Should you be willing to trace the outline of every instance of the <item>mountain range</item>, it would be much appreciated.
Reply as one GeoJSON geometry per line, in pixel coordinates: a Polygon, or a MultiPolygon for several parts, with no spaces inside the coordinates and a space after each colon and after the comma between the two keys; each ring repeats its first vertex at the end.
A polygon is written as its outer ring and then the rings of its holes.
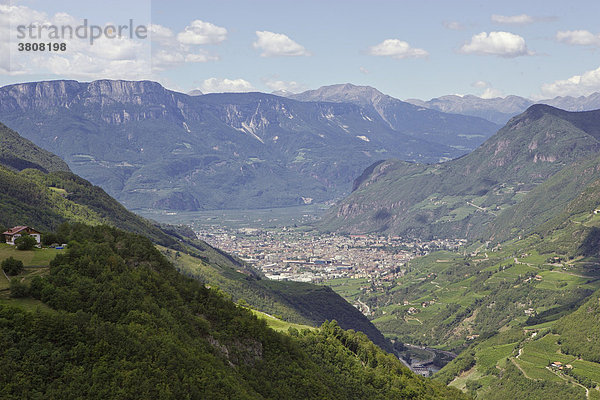
{"type": "Polygon", "coordinates": [[[306,93],[303,101],[261,93],[185,94],[167,90],[157,83],[101,80],[88,83],[65,81],[23,83],[0,88],[0,120],[39,146],[62,157],[74,172],[104,189],[130,209],[149,208],[184,210],[275,207],[327,201],[349,192],[354,178],[376,160],[392,158],[423,162],[434,162],[454,158],[471,150],[497,130],[498,126],[480,118],[446,114],[408,104],[384,95],[372,88],[345,86],[320,91],[321,101],[306,93]],[[356,99],[346,102],[337,101],[332,94],[340,91],[357,93],[356,99]]]}
{"type": "Polygon", "coordinates": [[[415,99],[407,99],[406,102],[419,106],[448,113],[453,113],[480,117],[498,124],[504,124],[512,117],[523,112],[529,107],[534,104],[545,104],[569,111],[586,111],[600,109],[600,93],[596,92],[588,96],[573,97],[571,96],[561,96],[550,99],[545,99],[534,101],[530,99],[518,96],[511,95],[503,98],[499,97],[495,98],[482,98],[472,95],[459,96],[457,95],[449,95],[443,96],[426,101],[415,99]]]}
{"type": "Polygon", "coordinates": [[[484,123],[482,119],[473,119],[467,120],[462,116],[452,111],[448,113],[413,105],[384,94],[374,88],[367,86],[357,86],[348,83],[321,87],[315,90],[311,90],[298,94],[286,94],[287,97],[302,101],[346,103],[355,104],[367,110],[371,116],[378,116],[392,129],[420,138],[424,138],[429,141],[446,145],[456,149],[467,151],[472,151],[484,141],[489,135],[485,132],[496,131],[499,127],[484,123]]]}
{"type": "MultiPolygon", "coordinates": [[[[0,335],[3,339],[0,397],[129,397],[300,398],[464,398],[447,383],[482,399],[598,398],[600,381],[599,346],[600,248],[600,111],[571,112],[540,104],[530,106],[470,153],[443,163],[424,163],[476,142],[464,142],[451,132],[464,124],[475,132],[481,119],[463,120],[394,99],[370,88],[341,84],[297,95],[297,99],[253,93],[190,96],[166,90],[153,82],[98,81],[90,83],[62,81],[17,85],[1,89],[0,110],[14,124],[22,124],[43,144],[76,151],[68,163],[0,124],[0,225],[30,224],[68,240],[70,249],[52,261],[48,269],[25,272],[0,293],[0,335]],[[403,276],[374,291],[369,278],[358,278],[351,295],[370,306],[372,322],[328,287],[290,282],[273,282],[235,258],[196,239],[187,227],[162,226],[134,215],[100,188],[73,173],[78,167],[87,172],[110,171],[108,183],[127,177],[143,187],[147,198],[172,186],[180,193],[196,181],[166,173],[191,167],[201,159],[215,171],[220,164],[201,157],[217,156],[223,145],[235,156],[261,159],[253,163],[275,165],[264,149],[276,150],[280,169],[251,182],[255,190],[274,190],[285,166],[285,149],[306,149],[296,160],[317,181],[328,173],[327,163],[340,167],[326,152],[337,150],[334,143],[353,134],[361,145],[427,147],[431,152],[405,160],[367,158],[371,163],[353,183],[351,195],[331,209],[319,227],[351,233],[367,232],[422,237],[467,237],[472,240],[458,252],[442,251],[403,264],[403,276]],[[419,379],[383,350],[394,351],[390,339],[461,353],[432,380],[419,379]],[[277,323],[290,327],[287,336],[270,330],[248,308],[278,316],[277,323]],[[180,136],[187,138],[181,152],[162,154],[180,136]],[[312,168],[321,161],[319,174],[312,168]]],[[[203,179],[201,190],[150,205],[189,204],[198,209],[203,196],[246,196],[234,191],[246,183],[239,180],[212,187],[203,179]]],[[[337,154],[355,155],[354,141],[337,154]]],[[[349,159],[345,167],[361,164],[349,159]]]]}
{"type": "MultiPolygon", "coordinates": [[[[321,225],[325,229],[335,229],[347,232],[376,232],[423,237],[480,237],[487,234],[493,236],[498,232],[489,230],[487,225],[495,221],[500,226],[513,212],[520,216],[518,204],[530,204],[526,209],[531,213],[538,209],[531,207],[530,199],[539,199],[539,205],[558,209],[566,204],[578,192],[565,190],[553,192],[563,194],[562,198],[552,197],[554,202],[538,195],[534,188],[561,171],[570,171],[573,163],[595,157],[600,149],[600,111],[569,112],[545,105],[535,105],[516,117],[472,153],[447,163],[423,164],[390,160],[373,164],[356,180],[353,193],[330,210],[321,225]]],[[[533,221],[511,219],[513,228],[517,225],[523,228],[533,221]]]]}

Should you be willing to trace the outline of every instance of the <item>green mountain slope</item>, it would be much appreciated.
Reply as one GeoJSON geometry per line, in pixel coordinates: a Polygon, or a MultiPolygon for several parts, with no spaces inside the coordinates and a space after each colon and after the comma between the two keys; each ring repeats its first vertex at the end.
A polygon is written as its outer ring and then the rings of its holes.
{"type": "Polygon", "coordinates": [[[470,391],[476,398],[487,399],[517,398],[530,399],[546,399],[550,391],[554,397],[578,399],[600,399],[600,334],[598,328],[600,321],[599,305],[600,301],[599,292],[595,292],[588,300],[577,309],[553,323],[535,326],[524,329],[514,328],[472,345],[437,375],[436,380],[470,391]]]}
{"type": "Polygon", "coordinates": [[[330,211],[321,224],[322,229],[350,232],[381,232],[425,237],[429,236],[448,237],[478,237],[486,231],[486,225],[498,217],[502,212],[519,203],[529,191],[573,162],[594,156],[600,149],[598,123],[600,111],[573,113],[542,105],[535,105],[519,116],[514,118],[495,135],[473,152],[461,158],[444,163],[431,165],[415,164],[398,161],[388,161],[372,166],[357,181],[353,193],[330,211]]]}
{"type": "Polygon", "coordinates": [[[178,253],[162,247],[163,253],[177,268],[181,272],[225,293],[235,302],[240,302],[289,322],[314,326],[318,326],[328,320],[335,320],[344,329],[352,329],[366,334],[369,339],[386,351],[393,352],[391,344],[363,314],[328,287],[306,283],[273,281],[268,280],[255,270],[238,262],[227,255],[223,255],[215,249],[205,248],[199,257],[188,254],[178,253]]]}
{"type": "MultiPolygon", "coordinates": [[[[364,291],[356,295],[373,311],[372,322],[387,336],[405,342],[438,347],[460,353],[458,357],[439,372],[436,379],[471,393],[479,399],[521,398],[528,399],[546,399],[549,393],[559,398],[600,399],[600,365],[597,358],[598,327],[596,311],[600,286],[600,215],[593,212],[600,207],[600,180],[593,177],[598,166],[597,161],[584,160],[574,165],[573,173],[588,171],[590,176],[583,174],[577,185],[564,189],[573,191],[569,196],[572,200],[557,210],[549,209],[539,225],[527,230],[531,233],[496,244],[474,243],[459,252],[437,252],[410,262],[405,276],[386,287],[382,293],[364,291]],[[551,367],[554,361],[573,368],[551,367]]],[[[563,171],[530,193],[535,194],[543,187],[563,180],[563,171]]],[[[557,199],[565,201],[556,185],[557,199]]]]}
{"type": "Polygon", "coordinates": [[[163,232],[156,226],[130,212],[109,196],[100,188],[69,172],[53,172],[47,173],[34,169],[27,169],[20,172],[12,171],[0,165],[0,225],[11,226],[24,224],[33,226],[40,230],[54,230],[64,222],[79,222],[96,225],[101,224],[108,224],[137,233],[143,234],[164,245],[175,245],[176,240],[163,232]]]}
{"type": "MultiPolygon", "coordinates": [[[[159,226],[130,212],[100,188],[68,171],[42,172],[52,164],[40,164],[40,169],[26,169],[19,172],[5,167],[0,160],[0,226],[30,225],[41,231],[54,231],[65,222],[95,225],[105,224],[146,236],[161,247],[165,254],[176,264],[180,271],[214,287],[218,287],[236,301],[242,300],[256,309],[278,316],[286,321],[317,326],[328,320],[336,319],[344,329],[353,329],[364,333],[381,348],[392,351],[391,345],[364,315],[328,288],[314,285],[288,282],[278,283],[264,280],[260,273],[231,256],[197,239],[189,228],[170,226],[159,226]]],[[[13,131],[5,129],[3,134],[11,138],[12,148],[24,150],[13,154],[17,164],[30,166],[26,161],[42,151],[13,131]]],[[[55,156],[49,155],[53,163],[60,165],[55,156]]]]}
{"type": "Polygon", "coordinates": [[[460,392],[415,376],[395,358],[382,352],[363,335],[341,330],[335,323],[324,324],[319,331],[292,331],[290,336],[277,333],[244,308],[236,306],[214,291],[178,273],[147,239],[107,227],[87,227],[80,225],[71,232],[76,239],[66,254],[58,256],[51,264],[48,275],[34,278],[27,285],[28,294],[48,306],[32,311],[0,304],[0,335],[3,344],[0,350],[0,397],[8,399],[35,398],[110,398],[217,399],[234,398],[257,399],[314,399],[465,398],[460,392]]]}
{"type": "Polygon", "coordinates": [[[572,215],[589,212],[600,203],[597,188],[597,182],[600,178],[600,157],[594,157],[589,160],[584,159],[562,170],[526,194],[519,203],[499,214],[488,227],[485,237],[498,242],[520,235],[536,232],[543,233],[564,222],[572,215]],[[570,202],[579,197],[577,202],[570,202]]]}
{"type": "Polygon", "coordinates": [[[28,168],[38,169],[45,172],[70,171],[66,163],[59,157],[49,152],[38,147],[28,140],[24,138],[1,123],[0,124],[0,164],[8,168],[19,171],[28,168]]]}

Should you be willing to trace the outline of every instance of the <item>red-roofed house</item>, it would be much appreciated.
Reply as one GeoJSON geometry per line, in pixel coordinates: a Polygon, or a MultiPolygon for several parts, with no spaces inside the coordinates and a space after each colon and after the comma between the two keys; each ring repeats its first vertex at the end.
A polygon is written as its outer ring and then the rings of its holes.
{"type": "Polygon", "coordinates": [[[14,240],[21,236],[25,234],[29,235],[35,238],[39,246],[41,242],[41,233],[34,229],[27,226],[16,226],[3,232],[4,237],[7,244],[14,245],[14,240]]]}

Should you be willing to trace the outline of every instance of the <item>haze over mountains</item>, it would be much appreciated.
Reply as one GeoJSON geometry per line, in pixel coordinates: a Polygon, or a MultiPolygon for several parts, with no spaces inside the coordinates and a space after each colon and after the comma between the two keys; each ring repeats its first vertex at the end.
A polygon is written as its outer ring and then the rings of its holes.
{"type": "Polygon", "coordinates": [[[433,162],[454,158],[471,150],[497,130],[496,125],[480,118],[452,115],[417,107],[383,95],[372,88],[345,86],[342,91],[361,94],[353,100],[341,103],[322,93],[323,100],[302,101],[260,93],[228,93],[191,96],[167,90],[156,82],[104,81],[85,83],[70,81],[35,82],[8,86],[0,89],[0,120],[40,146],[61,156],[74,172],[101,186],[129,208],[154,208],[182,210],[277,207],[330,200],[350,191],[352,181],[370,164],[380,159],[397,158],[410,161],[433,162]]]}

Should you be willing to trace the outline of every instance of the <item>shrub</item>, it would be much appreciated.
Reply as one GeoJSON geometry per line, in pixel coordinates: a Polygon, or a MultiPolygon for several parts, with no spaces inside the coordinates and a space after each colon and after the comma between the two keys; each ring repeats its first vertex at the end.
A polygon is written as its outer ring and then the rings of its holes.
{"type": "Polygon", "coordinates": [[[16,239],[15,240],[15,244],[18,250],[30,250],[34,248],[37,244],[37,240],[33,237],[29,235],[23,235],[16,239]]]}
{"type": "Polygon", "coordinates": [[[23,270],[23,262],[14,258],[12,256],[2,261],[1,266],[2,268],[6,273],[7,274],[12,276],[17,275],[23,270]]]}
{"type": "Polygon", "coordinates": [[[18,279],[12,279],[10,283],[10,296],[13,298],[19,298],[26,297],[28,294],[29,290],[28,286],[24,283],[23,283],[18,279]]]}
{"type": "Polygon", "coordinates": [[[59,239],[57,234],[50,232],[42,234],[42,244],[45,246],[49,246],[56,243],[62,243],[59,239]]]}

